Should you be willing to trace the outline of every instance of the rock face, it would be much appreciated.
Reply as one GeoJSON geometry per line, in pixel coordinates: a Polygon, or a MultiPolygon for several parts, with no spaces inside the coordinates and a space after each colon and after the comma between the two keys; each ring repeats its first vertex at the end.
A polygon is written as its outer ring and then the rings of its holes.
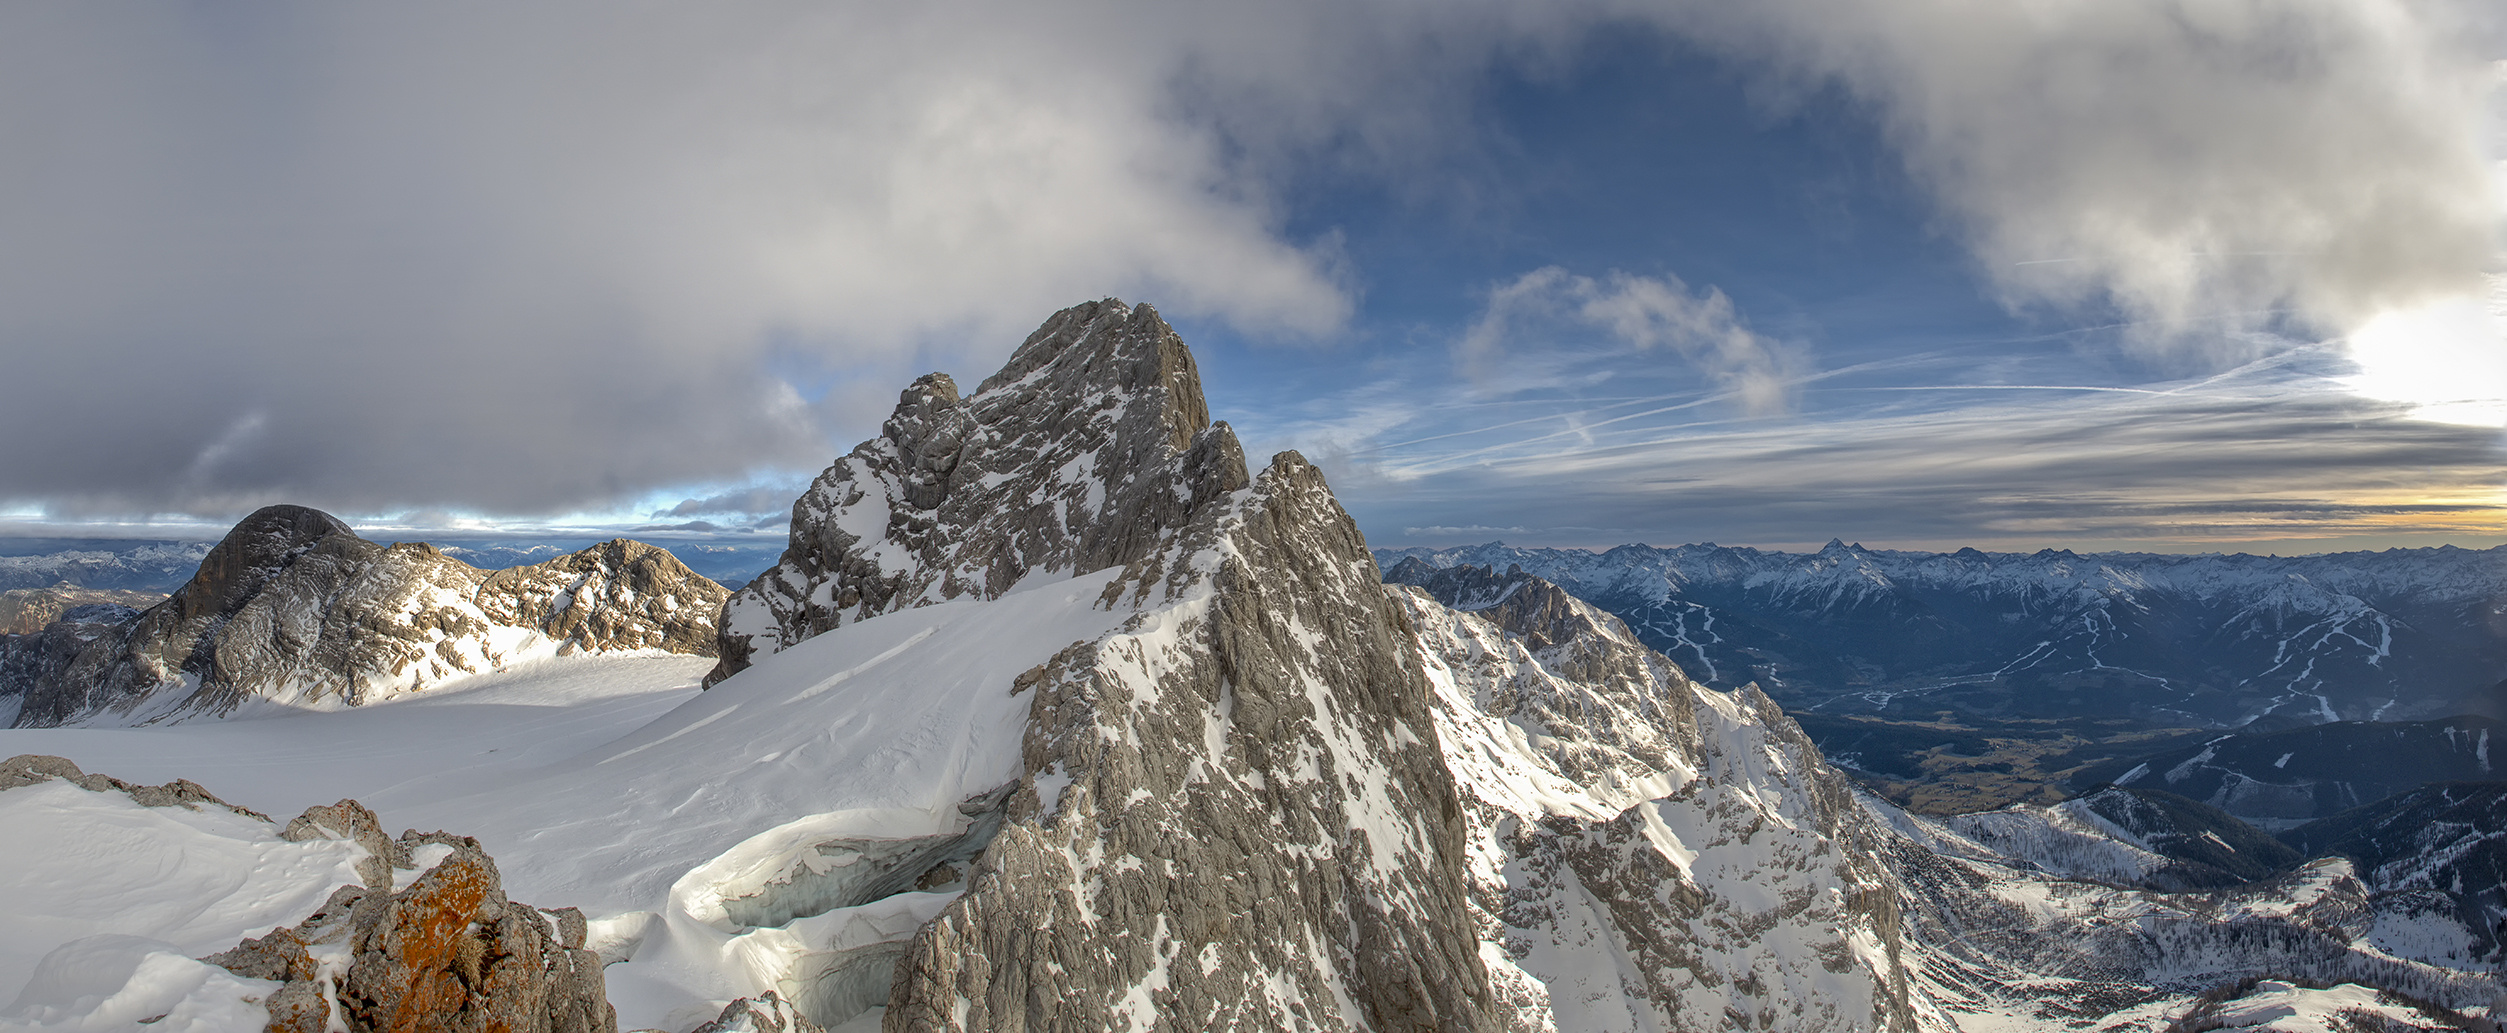
{"type": "Polygon", "coordinates": [[[1436,743],[1411,629],[1381,591],[1362,538],[1312,466],[1288,452],[1251,483],[1231,431],[1206,421],[1188,352],[1152,310],[1106,301],[1058,313],[974,396],[960,402],[920,381],[882,437],[846,459],[797,508],[794,556],[765,582],[793,595],[744,594],[730,609],[737,632],[746,606],[820,597],[829,609],[795,609],[751,638],[812,630],[929,598],[1002,591],[1022,576],[1122,567],[1099,604],[1139,610],[1116,634],[1070,647],[1007,689],[1034,693],[1021,778],[998,833],[967,875],[969,889],[917,933],[897,966],[885,1021],[890,1030],[1101,1029],[1146,1022],[1179,1028],[1495,1029],[1499,1020],[1461,898],[1462,818],[1436,743]],[[801,581],[810,541],[845,557],[826,580],[801,581]],[[920,442],[946,443],[954,459],[926,460],[920,442]]]}
{"type": "Polygon", "coordinates": [[[32,687],[54,683],[63,676],[89,646],[101,637],[120,634],[139,618],[142,611],[125,606],[102,604],[70,608],[36,633],[0,636],[0,712],[14,723],[32,687]]]}
{"type": "Polygon", "coordinates": [[[1438,734],[1469,816],[1471,900],[1483,947],[1519,1029],[1709,1029],[1860,1030],[1916,1028],[1917,1001],[1897,910],[1898,884],[1883,863],[1880,830],[1791,721],[1754,688],[1733,695],[1701,688],[1614,617],[1529,574],[1464,567],[1440,571],[1422,588],[1387,587],[1418,629],[1436,696],[1438,734]]]}
{"type": "Polygon", "coordinates": [[[713,648],[712,620],[726,592],[655,547],[620,539],[545,563],[491,572],[470,567],[420,542],[385,546],[367,541],[327,514],[301,507],[273,506],[252,514],[206,555],[196,576],[163,602],[110,629],[79,629],[75,657],[33,669],[16,725],[42,727],[92,720],[147,722],[222,715],[255,698],[314,707],[355,705],[540,656],[586,651],[653,649],[704,656],[713,648]]]}
{"type": "Polygon", "coordinates": [[[1107,590],[1107,602],[1152,601],[1121,633],[1067,650],[1036,672],[1024,778],[1001,831],[976,864],[967,894],[917,934],[899,971],[885,1022],[888,1030],[1099,1029],[1144,1022],[1175,1028],[1495,1030],[1502,1022],[1463,896],[1464,820],[1436,743],[1428,694],[1408,622],[1381,590],[1358,533],[1310,464],[1285,453],[1247,491],[1214,499],[1170,549],[1134,562],[1107,590]]]}
{"type": "Polygon", "coordinates": [[[1108,299],[1063,310],[1033,333],[1006,365],[965,398],[947,374],[929,374],[906,388],[878,438],[865,442],[823,472],[794,506],[790,542],[781,562],[732,596],[721,619],[720,663],[709,686],[753,661],[845,622],[961,595],[994,599],[1031,574],[1066,575],[1126,565],[1159,548],[1215,498],[1247,486],[1242,454],[1231,433],[1211,427],[1192,357],[1177,334],[1151,309],[1108,299]]]}
{"type": "MultiPolygon", "coordinates": [[[[953,597],[996,598],[1018,583],[1115,570],[1093,605],[1129,615],[1112,634],[1072,644],[999,689],[1030,700],[1018,778],[999,798],[997,828],[960,877],[917,855],[889,879],[900,889],[963,878],[966,889],[902,943],[883,1021],[889,1030],[1192,1028],[1494,1030],[1503,1025],[1464,899],[1464,819],[1439,749],[1413,629],[1382,588],[1361,536],[1313,467],[1287,452],[1252,479],[1231,430],[1208,422],[1189,352],[1152,309],[1106,300],[1057,313],[969,397],[936,375],[910,387],[881,434],[829,469],[796,506],[791,550],[726,607],[722,673],[845,623],[953,597]]],[[[833,999],[803,987],[795,1000],[833,999]]]]}

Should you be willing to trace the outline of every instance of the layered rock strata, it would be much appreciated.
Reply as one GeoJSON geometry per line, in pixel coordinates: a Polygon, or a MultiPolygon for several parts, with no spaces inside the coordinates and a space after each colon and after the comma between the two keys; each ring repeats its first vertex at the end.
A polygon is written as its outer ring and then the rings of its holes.
{"type": "Polygon", "coordinates": [[[24,696],[16,725],[42,727],[89,721],[142,722],[224,715],[255,699],[312,707],[353,706],[538,657],[588,651],[649,650],[708,656],[725,589],[691,572],[663,549],[621,539],[540,564],[494,571],[475,569],[423,543],[377,545],[324,512],[274,505],[248,517],[207,554],[196,576],[163,602],[109,627],[82,626],[74,649],[64,638],[17,688],[24,696]]]}

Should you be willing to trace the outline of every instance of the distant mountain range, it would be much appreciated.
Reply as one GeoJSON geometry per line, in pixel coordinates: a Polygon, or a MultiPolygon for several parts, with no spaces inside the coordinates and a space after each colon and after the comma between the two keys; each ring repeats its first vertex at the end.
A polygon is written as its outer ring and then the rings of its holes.
{"type": "Polygon", "coordinates": [[[1442,549],[1376,550],[1390,581],[1413,581],[1429,569],[1472,563],[1501,572],[1518,566],[1626,619],[1640,637],[1708,684],[1728,689],[1752,681],[1795,712],[2000,721],[2115,719],[2147,727],[2240,728],[2258,720],[2282,724],[2439,718],[2465,713],[2507,716],[2507,547],[2481,551],[2448,547],[2279,558],[2258,556],[1890,551],[1833,542],[1812,555],[1698,544],[1662,549],[1633,544],[1600,552],[1487,545],[1442,549]]]}
{"type": "Polygon", "coordinates": [[[214,543],[207,541],[114,540],[102,539],[28,539],[5,543],[21,555],[0,555],[0,591],[46,589],[63,584],[89,589],[168,593],[190,580],[214,543]]]}
{"type": "MultiPolygon", "coordinates": [[[[0,591],[51,588],[62,583],[88,589],[170,593],[189,580],[215,543],[210,541],[47,538],[39,539],[0,539],[0,591]]],[[[711,541],[663,534],[641,539],[662,545],[696,573],[729,588],[741,587],[758,571],[775,564],[785,545],[780,539],[711,541]]],[[[494,570],[539,563],[574,553],[604,540],[596,537],[430,536],[425,540],[446,555],[481,569],[494,570]]]]}

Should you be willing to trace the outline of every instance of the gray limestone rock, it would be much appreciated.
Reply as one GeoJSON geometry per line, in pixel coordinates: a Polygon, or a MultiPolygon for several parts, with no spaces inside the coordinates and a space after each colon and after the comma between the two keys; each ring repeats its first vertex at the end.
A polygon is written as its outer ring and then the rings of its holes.
{"type": "Polygon", "coordinates": [[[1208,1029],[1496,1030],[1502,1026],[1464,897],[1463,815],[1440,754],[1412,627],[1381,589],[1360,535],[1311,464],[1284,452],[1248,490],[1215,499],[1164,549],[1133,561],[1105,593],[1105,605],[1139,605],[1142,612],[1114,636],[1063,651],[1030,683],[1036,696],[1023,751],[1028,773],[998,836],[975,864],[966,894],[918,933],[899,967],[884,1022],[887,1030],[1208,1029]]]}
{"type": "Polygon", "coordinates": [[[32,688],[60,679],[92,643],[106,636],[120,637],[141,616],[143,611],[112,603],[72,607],[36,631],[20,634],[0,635],[0,714],[14,721],[32,688]]]}
{"type": "Polygon", "coordinates": [[[227,714],[251,699],[269,699],[300,706],[351,705],[414,691],[541,654],[646,649],[710,656],[724,590],[653,546],[620,539],[544,563],[490,572],[471,567],[421,542],[383,546],[363,539],[328,515],[300,507],[275,506],[248,517],[211,551],[193,581],[133,620],[83,633],[70,660],[32,665],[17,726],[46,727],[87,720],[158,721],[227,714]]]}
{"type": "Polygon", "coordinates": [[[720,621],[720,662],[709,685],[768,655],[848,621],[960,596],[995,598],[1032,573],[1076,574],[1125,565],[1156,550],[1211,500],[1246,486],[1244,463],[1232,434],[1213,434],[1192,357],[1177,334],[1150,308],[1107,299],[1057,312],[969,397],[946,374],[928,374],[906,388],[881,433],[826,469],[794,505],[790,543],[780,563],[731,596],[720,621]]]}
{"type": "Polygon", "coordinates": [[[289,823],[281,833],[281,838],[293,842],[321,839],[340,839],[354,842],[366,849],[370,856],[359,864],[359,876],[370,890],[388,893],[392,887],[392,871],[413,867],[407,849],[385,832],[376,815],[354,799],[344,799],[335,804],[309,808],[289,823]]]}
{"type": "MultiPolygon", "coordinates": [[[[1502,1028],[1463,891],[1463,815],[1438,748],[1413,628],[1383,591],[1362,537],[1313,466],[1287,452],[1254,481],[1230,429],[1208,421],[1189,351],[1151,309],[1108,300],[1057,313],[971,396],[936,374],[910,386],[881,434],[829,468],[798,503],[786,558],[726,605],[718,676],[838,625],[943,599],[996,597],[1028,578],[1118,570],[1095,605],[1135,614],[1117,633],[1067,648],[999,690],[1031,700],[1020,781],[960,808],[998,821],[978,856],[953,843],[900,853],[870,878],[855,872],[842,889],[788,887],[753,909],[756,922],[856,901],[864,891],[964,885],[966,890],[897,949],[883,1023],[891,1030],[1309,1029],[1478,1031],[1502,1028]]],[[[808,1000],[831,1009],[840,995],[813,990],[808,1000]]]]}

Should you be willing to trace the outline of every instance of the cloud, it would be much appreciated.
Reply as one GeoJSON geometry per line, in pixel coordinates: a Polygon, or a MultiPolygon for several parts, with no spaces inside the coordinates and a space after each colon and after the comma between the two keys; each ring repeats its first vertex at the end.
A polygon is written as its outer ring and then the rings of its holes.
{"type": "Polygon", "coordinates": [[[1640,351],[1666,347],[1688,359],[1753,414],[1763,415],[1785,409],[1789,387],[1804,365],[1796,350],[1748,329],[1723,291],[1713,288],[1695,294],[1677,276],[1645,277],[1614,270],[1598,280],[1553,266],[1538,269],[1492,289],[1482,314],[1466,332],[1457,346],[1467,368],[1480,377],[1495,375],[1504,352],[1528,335],[1537,335],[1564,320],[1606,333],[1612,340],[1640,351]]]}
{"type": "MultiPolygon", "coordinates": [[[[2398,412],[2326,400],[2256,407],[2183,401],[2124,414],[1992,406],[1932,417],[1843,420],[1821,428],[1660,437],[1450,469],[1420,476],[1396,496],[1352,500],[1352,509],[1372,525],[1403,526],[1404,518],[1464,513],[1492,523],[1520,521],[1531,526],[1517,542],[1604,546],[1625,542],[1815,543],[1834,537],[1921,547],[2020,546],[2142,540],[2161,543],[2250,542],[2424,534],[2488,540],[2507,537],[2507,497],[2467,487],[2507,477],[2492,434],[2398,418],[2398,412]],[[2161,419],[2198,424],[2201,433],[2179,436],[2160,429],[2161,419]]],[[[1414,527],[1389,544],[1446,543],[1476,536],[1414,527]]]]}
{"type": "Polygon", "coordinates": [[[2079,0],[1994,4],[1947,0],[1774,0],[1747,4],[1680,3],[1631,9],[1674,30],[1790,72],[1797,85],[1836,83],[1867,102],[1988,278],[2014,306],[2111,304],[2143,325],[2137,339],[2155,352],[2231,360],[2240,340],[2210,330],[2278,325],[2323,336],[2344,332],[2387,310],[2477,290],[2481,272],[2499,260],[2500,209],[2482,146],[2500,28],[2480,5],[2374,0],[2079,0]]]}
{"type": "Polygon", "coordinates": [[[780,517],[789,511],[794,502],[806,489],[806,485],[769,485],[745,487],[700,498],[687,498],[670,507],[653,511],[650,515],[654,517],[686,517],[716,514],[774,514],[780,517]]]}
{"type": "MultiPolygon", "coordinates": [[[[2496,253],[2497,202],[2479,140],[2494,30],[2454,31],[2476,6],[2376,0],[2067,0],[1980,6],[1963,0],[1376,4],[1008,3],[627,3],[153,9],[108,3],[0,7],[0,436],[0,500],[53,513],[234,513],[282,499],[362,514],[422,508],[529,516],[619,506],[667,485],[730,484],[812,470],[874,427],[895,384],[932,367],[982,373],[1056,307],[1111,293],[1264,336],[1329,335],[1350,319],[1359,293],[1332,238],[1299,239],[1286,197],[1314,176],[1407,191],[1428,167],[1483,144],[1473,108],[1493,67],[1563,69],[1594,35],[1641,23],[1695,39],[1793,84],[1837,83],[1865,101],[1992,285],[2015,306],[2114,306],[2152,326],[2146,346],[2223,362],[2263,338],[2184,331],[2283,322],[2341,330],[2473,284],[2496,253]]],[[[1722,295],[1662,278],[1548,272],[1484,322],[1550,319],[1685,356],[1750,407],[1776,407],[1790,381],[1785,351],[1745,328],[1722,295]]]]}
{"type": "Polygon", "coordinates": [[[234,511],[279,498],[367,513],[434,504],[510,513],[555,512],[633,497],[660,484],[734,480],[760,469],[813,469],[876,422],[843,389],[804,396],[769,372],[774,354],[804,352],[844,379],[893,384],[934,365],[987,369],[1053,309],[1112,294],[1274,335],[1331,332],[1351,311],[1328,255],[1285,237],[1268,186],[1176,92],[1187,77],[1208,97],[1243,97],[1262,59],[1283,96],[1223,120],[1286,141],[1324,88],[1291,85],[1317,61],[1352,67],[1345,53],[1297,59],[1283,30],[1249,29],[1254,52],[1219,62],[1221,20],[1160,16],[1151,5],[765,3],[725,6],[657,3],[157,10],[110,4],[0,10],[0,226],[0,436],[0,491],[63,511],[234,511]]]}

